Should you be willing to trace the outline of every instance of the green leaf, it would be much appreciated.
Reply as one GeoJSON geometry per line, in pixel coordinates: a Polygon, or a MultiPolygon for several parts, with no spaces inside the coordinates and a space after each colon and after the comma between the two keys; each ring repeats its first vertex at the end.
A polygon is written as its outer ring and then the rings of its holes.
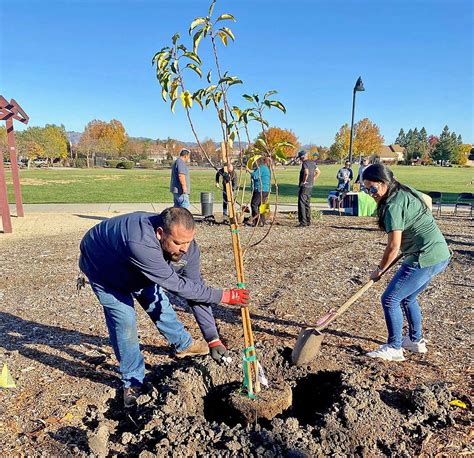
{"type": "Polygon", "coordinates": [[[210,69],[207,75],[207,80],[210,85],[211,81],[212,72],[210,69]]]}
{"type": "Polygon", "coordinates": [[[230,81],[228,85],[231,86],[235,84],[243,84],[243,81],[234,77],[233,77],[231,81],[230,81]]]}
{"type": "Polygon", "coordinates": [[[197,53],[199,44],[203,36],[203,29],[202,29],[197,32],[196,33],[193,38],[193,51],[196,55],[197,53]]]}
{"type": "Polygon", "coordinates": [[[187,52],[183,54],[183,55],[194,61],[199,65],[203,64],[202,63],[201,60],[197,54],[193,52],[187,52]]]}
{"type": "Polygon", "coordinates": [[[217,87],[217,85],[211,85],[209,86],[204,90],[208,93],[210,93],[214,91],[217,87]]]}
{"type": "Polygon", "coordinates": [[[218,85],[232,81],[232,77],[225,76],[223,77],[218,81],[218,85]]]}
{"type": "Polygon", "coordinates": [[[176,74],[178,73],[178,61],[176,60],[174,60],[171,65],[170,67],[172,72],[176,74]]]}
{"type": "Polygon", "coordinates": [[[180,34],[179,33],[175,33],[172,38],[172,41],[174,45],[175,45],[180,36],[180,34]]]}
{"type": "Polygon", "coordinates": [[[239,119],[241,117],[242,113],[239,107],[237,106],[233,106],[232,111],[233,109],[233,111],[239,119]]]}
{"type": "Polygon", "coordinates": [[[215,99],[216,103],[220,103],[222,96],[222,92],[220,91],[216,91],[218,92],[215,92],[214,97],[214,101],[215,99]]]}
{"type": "Polygon", "coordinates": [[[253,97],[247,94],[243,94],[243,96],[242,97],[251,102],[255,102],[254,101],[253,97]]]}
{"type": "Polygon", "coordinates": [[[227,46],[227,36],[224,32],[220,32],[220,31],[215,34],[220,37],[224,46],[227,46]]]}
{"type": "Polygon", "coordinates": [[[178,99],[177,98],[173,100],[172,99],[171,106],[171,110],[174,114],[174,111],[175,105],[178,99]]]}
{"type": "Polygon", "coordinates": [[[179,44],[181,45],[178,45],[177,49],[180,50],[184,51],[182,52],[187,52],[187,50],[186,46],[182,45],[184,44],[179,44]]]}
{"type": "Polygon", "coordinates": [[[223,14],[217,18],[216,23],[222,20],[231,20],[235,22],[236,22],[236,20],[234,16],[230,14],[226,13],[223,14]]]}
{"type": "Polygon", "coordinates": [[[167,91],[164,89],[162,89],[162,92],[161,92],[163,100],[166,102],[167,102],[167,91]]]}
{"type": "Polygon", "coordinates": [[[255,147],[260,148],[267,149],[267,144],[264,139],[260,138],[258,138],[255,142],[255,147]]]}
{"type": "Polygon", "coordinates": [[[207,108],[209,104],[213,99],[213,95],[211,94],[209,95],[208,95],[205,101],[205,104],[207,108]]]}
{"type": "Polygon", "coordinates": [[[279,92],[275,90],[270,90],[272,91],[268,91],[266,94],[265,92],[264,99],[268,99],[266,98],[277,93],[279,92]]]}
{"type": "Polygon", "coordinates": [[[213,0],[209,8],[209,10],[208,15],[211,16],[212,16],[215,5],[215,0],[213,0]]]}
{"type": "Polygon", "coordinates": [[[191,64],[187,64],[186,67],[191,69],[195,71],[199,76],[200,77],[202,77],[202,72],[200,68],[197,65],[193,64],[189,63],[191,64]]]}
{"type": "Polygon", "coordinates": [[[253,97],[256,103],[258,104],[259,102],[259,98],[258,94],[253,94],[253,97]]]}
{"type": "Polygon", "coordinates": [[[282,163],[287,162],[287,158],[283,151],[281,149],[277,148],[274,153],[274,157],[282,163]]]}
{"type": "Polygon", "coordinates": [[[200,97],[195,96],[195,94],[193,94],[193,100],[197,102],[200,106],[203,111],[204,107],[204,106],[200,98],[200,97]]]}
{"type": "Polygon", "coordinates": [[[205,23],[206,21],[206,19],[201,17],[197,17],[199,18],[194,19],[191,24],[189,30],[189,35],[191,35],[192,30],[199,25],[205,23]]]}
{"type": "Polygon", "coordinates": [[[218,112],[219,119],[221,122],[221,123],[225,124],[226,121],[225,120],[224,110],[221,108],[218,112]]]}
{"type": "Polygon", "coordinates": [[[284,113],[286,113],[286,109],[284,105],[281,102],[277,101],[270,101],[270,105],[275,107],[279,109],[284,113]]]}
{"type": "Polygon", "coordinates": [[[230,28],[224,27],[221,30],[233,40],[231,41],[235,41],[235,38],[233,33],[230,28]]]}

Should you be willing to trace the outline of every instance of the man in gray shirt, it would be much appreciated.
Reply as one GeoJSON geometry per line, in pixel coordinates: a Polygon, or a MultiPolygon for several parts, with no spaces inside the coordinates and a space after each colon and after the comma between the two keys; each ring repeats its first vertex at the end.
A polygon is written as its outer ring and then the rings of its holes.
{"type": "Polygon", "coordinates": [[[170,190],[173,194],[174,203],[174,207],[189,208],[190,206],[189,198],[190,190],[190,183],[189,170],[187,164],[190,159],[190,151],[186,149],[182,149],[180,153],[180,157],[173,162],[170,183],[170,190]]]}

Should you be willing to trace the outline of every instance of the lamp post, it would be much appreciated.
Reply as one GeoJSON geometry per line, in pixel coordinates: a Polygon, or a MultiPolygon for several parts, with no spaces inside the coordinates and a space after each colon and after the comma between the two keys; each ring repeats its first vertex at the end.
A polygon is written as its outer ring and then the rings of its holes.
{"type": "Polygon", "coordinates": [[[352,167],[352,153],[353,133],[354,118],[355,110],[355,102],[356,92],[361,91],[365,91],[365,90],[361,77],[359,77],[354,87],[353,92],[352,116],[351,125],[350,135],[349,156],[349,161],[352,167]]]}

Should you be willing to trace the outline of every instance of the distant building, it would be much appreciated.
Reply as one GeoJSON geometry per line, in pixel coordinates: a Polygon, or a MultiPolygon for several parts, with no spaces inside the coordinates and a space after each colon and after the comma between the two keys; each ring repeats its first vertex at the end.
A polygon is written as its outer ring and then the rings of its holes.
{"type": "Polygon", "coordinates": [[[403,161],[404,159],[405,148],[404,148],[398,144],[392,144],[390,145],[383,145],[377,153],[372,155],[370,159],[371,162],[377,160],[381,162],[390,163],[394,164],[403,161]]]}
{"type": "Polygon", "coordinates": [[[165,160],[168,158],[168,151],[163,145],[157,144],[156,143],[148,146],[147,151],[147,155],[148,159],[153,161],[158,164],[160,164],[165,160]]]}

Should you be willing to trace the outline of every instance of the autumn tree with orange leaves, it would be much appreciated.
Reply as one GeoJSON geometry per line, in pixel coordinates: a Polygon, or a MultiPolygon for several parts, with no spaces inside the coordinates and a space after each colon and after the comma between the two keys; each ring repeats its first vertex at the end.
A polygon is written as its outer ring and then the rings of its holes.
{"type": "MultiPolygon", "coordinates": [[[[353,140],[353,146],[352,150],[354,156],[368,156],[377,153],[380,149],[384,141],[384,137],[380,134],[380,130],[378,126],[367,118],[364,118],[354,125],[353,140]]],[[[350,137],[350,128],[348,124],[344,124],[335,135],[334,143],[332,144],[328,155],[333,159],[343,162],[348,155],[349,151],[350,137]]]]}
{"type": "Polygon", "coordinates": [[[109,157],[118,157],[123,151],[128,138],[124,127],[120,121],[116,120],[112,120],[108,123],[104,121],[94,120],[87,124],[78,145],[80,152],[86,156],[87,166],[90,167],[90,160],[96,153],[101,153],[109,157]]]}
{"type": "MultiPolygon", "coordinates": [[[[279,143],[284,142],[289,143],[294,146],[279,146],[284,155],[288,158],[294,157],[301,146],[296,136],[292,130],[275,127],[270,127],[266,132],[266,140],[268,145],[272,151],[276,148],[279,143]]],[[[257,141],[259,139],[264,139],[264,134],[260,133],[255,141],[256,149],[259,150],[259,145],[257,141]]]]}

